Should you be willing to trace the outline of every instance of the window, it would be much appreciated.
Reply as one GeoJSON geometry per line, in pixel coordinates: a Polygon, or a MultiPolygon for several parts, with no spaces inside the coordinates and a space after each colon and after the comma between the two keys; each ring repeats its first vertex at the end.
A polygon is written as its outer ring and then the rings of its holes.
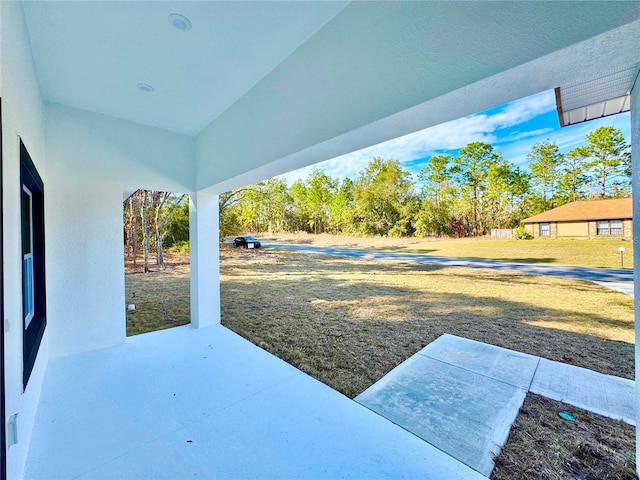
{"type": "Polygon", "coordinates": [[[540,223],[540,236],[550,236],[550,223],[540,223]]]}
{"type": "Polygon", "coordinates": [[[23,277],[23,313],[26,329],[28,327],[34,315],[34,289],[33,266],[33,224],[32,193],[27,187],[23,185],[22,198],[22,208],[21,215],[22,231],[23,277]]]}
{"type": "Polygon", "coordinates": [[[34,365],[46,325],[45,276],[44,203],[44,188],[42,180],[24,144],[20,141],[21,223],[22,265],[22,288],[23,324],[24,331],[23,340],[23,386],[26,387],[34,365]]]}
{"type": "Polygon", "coordinates": [[[622,220],[607,220],[603,221],[597,221],[597,235],[622,235],[623,233],[622,220]]]}
{"type": "Polygon", "coordinates": [[[609,235],[609,222],[607,221],[598,221],[597,224],[597,235],[609,235]]]}
{"type": "Polygon", "coordinates": [[[620,220],[612,220],[608,223],[610,223],[610,235],[622,235],[622,221],[620,220]]]}

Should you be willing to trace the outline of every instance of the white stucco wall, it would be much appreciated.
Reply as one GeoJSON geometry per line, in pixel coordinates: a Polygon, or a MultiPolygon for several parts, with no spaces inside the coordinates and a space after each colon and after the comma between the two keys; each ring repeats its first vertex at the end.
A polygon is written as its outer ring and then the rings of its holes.
{"type": "Polygon", "coordinates": [[[113,345],[126,340],[123,249],[122,186],[181,192],[191,192],[194,183],[193,140],[189,137],[56,104],[47,104],[46,110],[47,156],[50,167],[47,189],[47,262],[49,322],[50,356],[55,357],[113,345]]]}
{"type": "Polygon", "coordinates": [[[87,178],[72,178],[54,169],[47,180],[48,189],[45,193],[48,204],[46,222],[48,325],[50,340],[50,355],[55,357],[108,346],[123,342],[126,336],[124,301],[124,275],[122,223],[122,198],[121,187],[116,183],[87,178]]]}
{"type": "MultiPolygon", "coordinates": [[[[633,212],[640,212],[640,86],[637,81],[631,93],[631,111],[630,116],[631,132],[632,162],[633,202],[633,212]]],[[[633,228],[634,258],[634,286],[636,295],[634,300],[635,320],[635,330],[636,338],[640,338],[640,296],[636,287],[640,286],[640,268],[636,267],[640,264],[640,221],[633,221],[633,228]]],[[[638,372],[640,372],[640,350],[636,343],[635,354],[636,390],[636,414],[640,413],[640,383],[638,380],[638,372]]],[[[640,472],[640,429],[636,429],[636,466],[637,472],[640,472]]]]}
{"type": "Polygon", "coordinates": [[[43,105],[35,73],[21,4],[17,2],[0,2],[3,135],[3,225],[5,272],[3,296],[5,300],[5,351],[7,416],[18,414],[18,444],[10,446],[7,457],[9,478],[21,478],[48,356],[59,356],[112,345],[125,340],[122,204],[123,187],[138,187],[183,192],[193,191],[195,183],[194,143],[192,138],[55,104],[43,105]],[[19,141],[21,137],[44,181],[45,203],[47,309],[47,327],[27,389],[22,391],[22,318],[19,163],[19,141]]]}
{"type": "Polygon", "coordinates": [[[193,138],[123,120],[53,103],[46,103],[47,147],[50,162],[57,171],[62,171],[76,178],[94,177],[106,182],[119,183],[128,187],[135,187],[176,192],[188,192],[195,188],[195,152],[193,138]]]}
{"type": "Polygon", "coordinates": [[[219,196],[202,192],[190,194],[190,223],[189,227],[190,245],[190,288],[191,322],[197,329],[220,323],[221,318],[220,301],[220,284],[219,275],[220,269],[219,244],[217,240],[219,236],[219,196]]]}
{"type": "Polygon", "coordinates": [[[43,337],[38,356],[27,387],[23,393],[22,328],[21,255],[20,228],[20,191],[19,140],[21,137],[46,185],[48,168],[45,159],[45,136],[43,107],[31,57],[29,43],[20,2],[0,2],[1,43],[2,97],[3,201],[4,217],[3,227],[4,243],[4,272],[3,293],[5,305],[3,324],[5,336],[5,374],[6,414],[10,416],[17,413],[18,443],[8,448],[7,456],[8,479],[22,478],[22,470],[28,449],[32,427],[48,356],[48,331],[43,337]]]}

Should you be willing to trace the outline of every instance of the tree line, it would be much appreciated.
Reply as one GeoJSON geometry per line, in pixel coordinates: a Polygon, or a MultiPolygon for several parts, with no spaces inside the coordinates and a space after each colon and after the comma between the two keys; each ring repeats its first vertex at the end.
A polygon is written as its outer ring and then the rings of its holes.
{"type": "MultiPolygon", "coordinates": [[[[474,142],[467,145],[454,156],[438,155],[427,159],[425,166],[414,178],[397,160],[373,158],[355,180],[332,178],[319,167],[290,186],[283,180],[274,178],[221,194],[219,204],[221,238],[246,232],[259,233],[297,232],[395,236],[483,236],[495,228],[516,228],[522,219],[572,201],[587,199],[630,196],[631,165],[630,148],[619,130],[606,125],[590,132],[581,146],[563,155],[555,143],[546,140],[533,145],[527,157],[527,171],[522,170],[504,158],[501,152],[488,143],[474,142]]],[[[187,195],[139,189],[124,202],[123,221],[126,253],[135,264],[141,255],[145,271],[149,271],[150,253],[155,253],[155,265],[163,266],[165,250],[189,252],[189,204],[187,195]]]]}
{"type": "Polygon", "coordinates": [[[376,157],[360,172],[356,180],[333,178],[317,167],[304,179],[298,180],[290,186],[283,180],[274,178],[220,195],[220,227],[222,237],[243,232],[268,233],[305,231],[311,233],[339,233],[363,235],[413,236],[483,236],[495,228],[514,228],[525,218],[572,201],[587,199],[630,196],[631,164],[630,148],[620,131],[610,126],[603,126],[589,133],[583,145],[563,155],[555,143],[547,140],[533,145],[528,156],[528,171],[524,171],[503,157],[501,152],[488,143],[474,142],[467,145],[455,156],[441,155],[430,157],[416,179],[395,160],[376,157]]]}
{"type": "Polygon", "coordinates": [[[157,191],[145,190],[138,190],[123,203],[123,217],[125,248],[125,254],[136,264],[141,253],[145,273],[149,271],[150,259],[150,253],[155,252],[155,264],[160,267],[164,266],[164,253],[166,249],[182,251],[188,251],[189,229],[189,210],[188,195],[157,191]]]}

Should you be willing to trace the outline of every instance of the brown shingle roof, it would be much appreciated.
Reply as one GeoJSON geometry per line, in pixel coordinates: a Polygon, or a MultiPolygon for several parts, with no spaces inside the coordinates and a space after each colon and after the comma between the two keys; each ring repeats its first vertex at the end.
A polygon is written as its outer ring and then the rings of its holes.
{"type": "Polygon", "coordinates": [[[583,201],[572,202],[534,216],[528,218],[521,221],[521,223],[532,223],[547,222],[570,221],[603,220],[612,219],[632,219],[632,198],[618,198],[614,199],[583,201]]]}

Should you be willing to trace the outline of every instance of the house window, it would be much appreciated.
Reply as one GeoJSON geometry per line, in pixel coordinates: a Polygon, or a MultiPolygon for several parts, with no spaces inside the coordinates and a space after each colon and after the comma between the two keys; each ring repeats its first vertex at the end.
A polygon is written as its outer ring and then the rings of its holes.
{"type": "Polygon", "coordinates": [[[23,185],[21,218],[22,228],[23,282],[22,280],[23,304],[23,312],[25,324],[25,328],[28,328],[34,316],[34,286],[33,263],[33,217],[32,200],[33,196],[31,192],[27,187],[23,185]]]}
{"type": "Polygon", "coordinates": [[[541,237],[546,236],[550,236],[550,223],[540,223],[540,235],[541,237]]]}
{"type": "Polygon", "coordinates": [[[611,220],[610,223],[610,235],[622,235],[622,221],[620,220],[611,220]]]}
{"type": "Polygon", "coordinates": [[[597,224],[597,235],[609,235],[609,222],[607,221],[598,221],[597,224]]]}
{"type": "Polygon", "coordinates": [[[24,144],[20,141],[21,225],[22,261],[22,287],[23,323],[24,330],[23,341],[23,386],[26,387],[34,365],[46,325],[45,276],[44,188],[42,180],[24,144]]]}
{"type": "Polygon", "coordinates": [[[597,235],[623,235],[622,220],[606,220],[604,221],[597,221],[597,235]]]}

